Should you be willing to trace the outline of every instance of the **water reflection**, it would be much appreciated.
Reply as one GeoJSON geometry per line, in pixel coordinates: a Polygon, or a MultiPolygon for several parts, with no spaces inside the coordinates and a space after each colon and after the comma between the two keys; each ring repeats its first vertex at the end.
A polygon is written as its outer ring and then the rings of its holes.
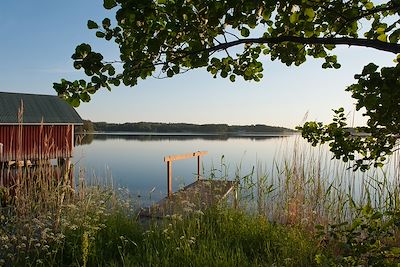
{"type": "Polygon", "coordinates": [[[126,140],[149,141],[173,141],[194,140],[198,139],[203,140],[218,140],[225,141],[231,139],[244,139],[254,141],[260,141],[268,139],[276,138],[280,138],[292,135],[272,134],[243,134],[239,135],[235,134],[226,134],[222,135],[212,134],[184,134],[180,133],[172,134],[155,133],[151,134],[135,133],[91,133],[78,136],[77,146],[91,144],[95,140],[101,140],[105,141],[110,140],[126,140]]]}
{"type": "MultiPolygon", "coordinates": [[[[234,177],[237,170],[244,174],[250,173],[255,165],[259,161],[271,163],[276,150],[285,142],[294,137],[271,135],[245,137],[247,136],[183,135],[165,135],[159,134],[155,135],[105,134],[88,135],[78,138],[78,145],[75,149],[74,160],[78,170],[84,171],[86,177],[96,176],[111,180],[118,186],[126,187],[135,194],[145,195],[155,187],[152,197],[153,200],[161,199],[166,193],[166,166],[163,160],[164,156],[177,154],[190,153],[196,151],[209,151],[208,155],[202,158],[202,171],[206,177],[213,176],[218,177],[225,176],[234,177]]],[[[196,158],[173,162],[173,190],[177,190],[181,187],[192,183],[196,177],[197,167],[196,158]]]]}
{"type": "MultiPolygon", "coordinates": [[[[235,176],[247,177],[242,183],[250,189],[249,195],[257,195],[260,191],[257,187],[271,192],[265,202],[271,203],[271,197],[281,203],[281,197],[286,196],[281,191],[286,187],[290,188],[295,180],[302,187],[311,192],[328,191],[348,195],[355,196],[356,200],[370,195],[375,197],[374,190],[382,184],[393,186],[400,184],[399,155],[391,157],[384,169],[375,169],[365,173],[351,171],[351,162],[345,163],[332,159],[332,155],[326,146],[316,148],[312,147],[298,135],[286,136],[253,136],[249,137],[239,136],[185,135],[178,135],[99,134],[84,136],[80,145],[75,148],[74,161],[77,168],[84,171],[86,177],[102,177],[120,187],[127,187],[133,195],[141,195],[144,200],[157,201],[166,195],[167,187],[166,166],[162,158],[169,155],[189,153],[196,151],[208,151],[208,155],[202,158],[202,172],[205,177],[226,177],[233,180],[235,176]],[[310,185],[319,186],[315,191],[310,185]],[[263,179],[263,187],[259,181],[263,179]]],[[[173,191],[196,180],[197,169],[197,159],[192,159],[173,162],[173,191]]]]}

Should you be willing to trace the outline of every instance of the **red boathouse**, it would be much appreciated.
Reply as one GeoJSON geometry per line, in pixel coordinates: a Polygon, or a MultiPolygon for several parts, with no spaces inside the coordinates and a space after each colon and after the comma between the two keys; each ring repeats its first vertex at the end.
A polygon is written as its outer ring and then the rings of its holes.
{"type": "Polygon", "coordinates": [[[72,153],[74,145],[74,126],[83,124],[82,119],[73,107],[57,96],[13,93],[0,92],[0,164],[3,165],[23,164],[29,161],[33,163],[42,160],[58,159],[68,160],[72,157],[72,153]]]}

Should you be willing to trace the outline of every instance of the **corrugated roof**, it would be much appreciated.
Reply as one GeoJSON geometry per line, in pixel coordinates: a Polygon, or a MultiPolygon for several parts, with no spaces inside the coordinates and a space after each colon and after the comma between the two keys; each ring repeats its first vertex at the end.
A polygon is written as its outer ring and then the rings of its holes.
{"type": "Polygon", "coordinates": [[[23,106],[23,123],[29,124],[38,123],[55,124],[82,124],[82,120],[76,110],[65,101],[57,96],[47,95],[24,94],[18,93],[0,92],[0,124],[13,124],[18,123],[18,109],[20,108],[22,100],[23,106]]]}

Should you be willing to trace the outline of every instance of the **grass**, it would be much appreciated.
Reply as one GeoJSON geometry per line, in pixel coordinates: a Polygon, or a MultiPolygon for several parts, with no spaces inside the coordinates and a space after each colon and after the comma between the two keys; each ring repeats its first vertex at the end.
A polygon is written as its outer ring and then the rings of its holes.
{"type": "MultiPolygon", "coordinates": [[[[0,189],[2,204],[0,211],[0,266],[395,266],[400,260],[400,216],[398,183],[399,165],[396,161],[389,165],[393,170],[374,170],[365,174],[357,174],[347,170],[347,166],[330,160],[323,150],[310,150],[299,145],[292,151],[277,155],[272,169],[268,170],[259,166],[247,175],[235,177],[241,182],[240,195],[241,209],[233,210],[228,203],[210,209],[197,211],[186,217],[176,215],[162,221],[156,220],[144,223],[138,219],[138,206],[128,198],[126,192],[102,184],[98,181],[88,181],[88,177],[81,175],[77,187],[71,185],[67,173],[44,163],[37,167],[11,169],[19,176],[14,186],[0,189]]],[[[393,158],[398,161],[398,154],[393,158]]]]}
{"type": "Polygon", "coordinates": [[[296,227],[273,224],[261,216],[251,216],[241,211],[224,206],[196,213],[188,217],[172,216],[168,221],[154,221],[146,225],[140,224],[137,219],[135,209],[127,199],[120,199],[112,189],[99,186],[80,185],[79,194],[66,200],[61,206],[61,216],[57,224],[58,208],[34,213],[32,208],[31,213],[15,214],[15,207],[2,210],[0,237],[0,265],[11,266],[175,266],[182,264],[189,266],[254,266],[277,264],[279,266],[306,266],[312,263],[316,248],[312,235],[296,227]],[[10,213],[5,215],[7,209],[10,213]]]}

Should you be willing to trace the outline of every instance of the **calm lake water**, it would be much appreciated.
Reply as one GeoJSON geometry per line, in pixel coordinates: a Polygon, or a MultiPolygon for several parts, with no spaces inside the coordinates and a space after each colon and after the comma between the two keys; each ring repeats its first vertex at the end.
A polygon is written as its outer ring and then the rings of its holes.
{"type": "MultiPolygon", "coordinates": [[[[107,134],[94,134],[86,137],[82,144],[75,148],[73,161],[77,167],[85,172],[85,177],[99,177],[113,182],[116,186],[128,188],[131,193],[146,196],[151,190],[154,199],[159,199],[166,194],[167,187],[166,170],[166,165],[163,160],[164,156],[189,153],[197,151],[208,151],[208,155],[202,157],[202,171],[206,177],[213,175],[220,177],[226,175],[232,179],[239,168],[240,174],[245,175],[251,172],[258,163],[270,165],[276,152],[284,146],[289,146],[297,136],[281,136],[277,135],[249,137],[230,137],[197,135],[193,136],[171,135],[107,134]]],[[[193,158],[173,162],[173,191],[196,180],[197,158],[193,158]]]]}
{"type": "MultiPolygon", "coordinates": [[[[202,157],[202,174],[206,177],[223,177],[233,180],[236,175],[243,177],[254,172],[256,177],[258,171],[273,177],[280,176],[273,173],[281,172],[285,167],[285,162],[294,162],[292,157],[296,157],[296,162],[300,165],[308,167],[314,173],[323,173],[328,174],[327,180],[337,180],[335,187],[349,188],[351,194],[359,194],[365,186],[365,177],[379,176],[381,171],[377,170],[367,173],[354,173],[350,170],[346,170],[349,166],[335,160],[331,160],[331,155],[326,148],[313,148],[298,135],[281,136],[277,135],[251,137],[199,135],[141,135],[136,133],[128,134],[98,134],[86,136],[82,143],[75,148],[73,161],[78,170],[83,171],[86,179],[95,178],[105,182],[112,181],[116,188],[127,188],[133,196],[141,196],[144,202],[150,201],[156,201],[164,197],[167,192],[167,174],[166,165],[163,160],[164,156],[189,153],[197,151],[208,151],[208,155],[202,157]]],[[[173,187],[174,191],[195,181],[197,169],[197,158],[193,158],[173,162],[173,187]]],[[[395,176],[399,179],[398,157],[394,163],[388,164],[389,168],[394,167],[395,176]]],[[[392,176],[392,169],[387,172],[392,176]]],[[[277,180],[270,183],[277,184],[277,180]]]]}

